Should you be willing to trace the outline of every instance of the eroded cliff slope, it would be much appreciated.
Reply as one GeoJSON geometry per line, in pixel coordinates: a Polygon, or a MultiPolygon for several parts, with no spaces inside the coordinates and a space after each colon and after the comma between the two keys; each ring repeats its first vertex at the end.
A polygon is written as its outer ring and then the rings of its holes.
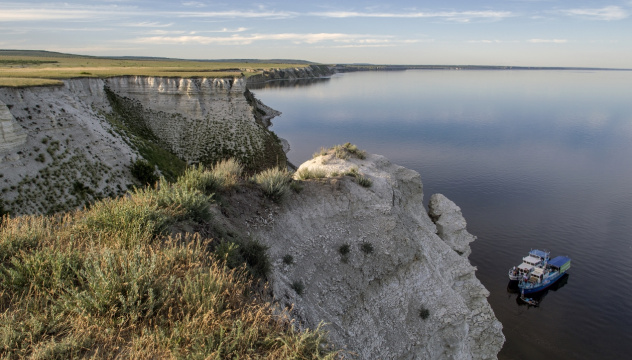
{"type": "Polygon", "coordinates": [[[275,266],[271,278],[274,296],[281,305],[288,307],[303,326],[313,328],[324,321],[332,342],[365,359],[494,359],[504,343],[502,328],[486,299],[489,293],[475,277],[475,268],[468,262],[469,242],[475,238],[468,233],[458,207],[441,195],[434,195],[431,200],[433,221],[423,206],[423,191],[419,173],[393,164],[380,155],[371,155],[364,159],[341,160],[330,154],[316,158],[302,165],[298,172],[309,170],[327,174],[327,178],[304,182],[304,189],[281,206],[245,220],[251,234],[269,247],[269,254],[275,266]],[[352,177],[341,174],[356,172],[369,179],[373,184],[368,187],[362,186],[352,177]]]}
{"type": "Polygon", "coordinates": [[[284,166],[286,159],[280,140],[267,129],[269,118],[276,113],[260,103],[247,91],[245,78],[218,79],[214,78],[184,79],[132,76],[106,79],[66,79],[63,86],[16,88],[0,88],[0,110],[2,137],[0,147],[0,188],[2,192],[2,207],[13,214],[50,213],[76,208],[101,198],[124,194],[135,181],[129,167],[136,159],[145,158],[164,175],[173,177],[189,163],[213,163],[219,159],[231,157],[236,158],[252,171],[278,164],[284,166]]]}

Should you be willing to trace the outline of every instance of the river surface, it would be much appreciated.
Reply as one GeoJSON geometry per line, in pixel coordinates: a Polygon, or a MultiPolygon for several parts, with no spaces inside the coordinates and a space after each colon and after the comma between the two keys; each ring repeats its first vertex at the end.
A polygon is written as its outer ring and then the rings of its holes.
{"type": "Polygon", "coordinates": [[[284,113],[273,120],[272,130],[291,143],[290,161],[299,166],[321,147],[350,142],[369,152],[385,155],[393,162],[418,171],[424,184],[425,202],[434,193],[442,193],[459,205],[468,223],[468,230],[479,238],[472,245],[471,262],[478,267],[477,276],[490,292],[489,301],[502,325],[507,340],[499,356],[503,359],[626,359],[632,352],[632,71],[488,71],[410,70],[387,72],[363,72],[335,75],[330,79],[305,83],[277,82],[251,89],[261,101],[284,113]],[[541,296],[539,308],[520,305],[508,284],[507,271],[533,248],[550,250],[552,256],[567,255],[573,259],[567,278],[541,296]]]}

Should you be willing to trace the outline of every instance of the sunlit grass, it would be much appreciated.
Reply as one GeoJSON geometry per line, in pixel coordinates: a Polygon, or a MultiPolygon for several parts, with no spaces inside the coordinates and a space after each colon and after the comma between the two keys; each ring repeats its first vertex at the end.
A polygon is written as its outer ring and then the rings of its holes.
{"type": "Polygon", "coordinates": [[[230,62],[212,62],[181,60],[128,60],[72,56],[64,57],[15,56],[0,55],[0,86],[28,86],[61,84],[54,80],[85,77],[105,78],[119,76],[153,76],[186,78],[197,77],[208,77],[217,78],[251,76],[272,68],[289,68],[307,66],[302,64],[230,62]]]}
{"type": "Polygon", "coordinates": [[[175,183],[169,184],[161,180],[157,186],[131,192],[127,196],[95,203],[89,208],[62,215],[11,217],[0,218],[0,358],[14,359],[119,358],[142,359],[331,359],[340,357],[327,346],[324,331],[297,330],[289,318],[265,301],[252,274],[265,274],[267,265],[252,259],[265,256],[265,248],[254,241],[230,245],[228,251],[197,234],[172,233],[168,228],[180,221],[204,223],[206,217],[200,215],[212,201],[208,194],[208,175],[219,169],[230,175],[238,172],[239,166],[233,161],[227,161],[209,171],[199,167],[191,169],[175,183]],[[238,251],[247,263],[228,264],[238,251]]]}

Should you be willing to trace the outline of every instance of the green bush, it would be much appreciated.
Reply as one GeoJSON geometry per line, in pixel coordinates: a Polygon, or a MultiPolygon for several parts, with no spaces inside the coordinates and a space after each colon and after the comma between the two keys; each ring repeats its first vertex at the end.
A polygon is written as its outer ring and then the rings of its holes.
{"type": "Polygon", "coordinates": [[[169,184],[163,177],[157,185],[157,189],[151,191],[143,190],[139,190],[138,193],[144,196],[155,197],[158,206],[166,208],[173,208],[182,210],[180,216],[176,215],[175,220],[191,219],[197,221],[202,221],[210,219],[210,204],[212,199],[212,195],[207,195],[196,189],[190,189],[180,185],[181,183],[169,184]]]}
{"type": "Polygon", "coordinates": [[[296,280],[298,281],[294,281],[291,285],[291,287],[299,296],[303,294],[305,289],[305,284],[304,286],[303,282],[296,280]]]}
{"type": "Polygon", "coordinates": [[[372,180],[369,178],[365,176],[361,175],[357,176],[356,177],[356,182],[360,185],[367,188],[372,186],[372,180]]]}
{"type": "Polygon", "coordinates": [[[294,259],[292,255],[288,254],[286,254],[283,258],[283,263],[287,265],[292,265],[294,263],[294,259]]]}
{"type": "Polygon", "coordinates": [[[265,195],[274,201],[281,201],[286,195],[290,189],[290,183],[292,180],[292,175],[285,169],[272,168],[272,169],[265,170],[253,176],[253,180],[261,187],[265,195]]]}
{"type": "Polygon", "coordinates": [[[363,242],[361,245],[361,249],[365,254],[369,254],[373,253],[374,249],[373,245],[371,243],[367,242],[363,242]]]}
{"type": "Polygon", "coordinates": [[[156,183],[159,179],[155,172],[154,166],[145,160],[141,159],[137,159],[137,160],[133,162],[130,168],[132,174],[138,181],[144,185],[152,185],[156,183]]]}
{"type": "Polygon", "coordinates": [[[243,172],[243,166],[238,161],[233,158],[228,158],[230,159],[223,160],[219,162],[212,167],[212,172],[216,178],[220,179],[221,189],[229,189],[236,186],[243,172]]]}
{"type": "Polygon", "coordinates": [[[430,313],[428,309],[422,306],[419,311],[419,317],[425,320],[426,319],[430,316],[430,313]]]}
{"type": "Polygon", "coordinates": [[[196,190],[208,195],[211,195],[212,193],[221,189],[223,185],[223,179],[221,179],[212,171],[208,170],[201,165],[200,165],[187,168],[182,176],[177,179],[177,185],[183,188],[191,191],[196,190]]]}

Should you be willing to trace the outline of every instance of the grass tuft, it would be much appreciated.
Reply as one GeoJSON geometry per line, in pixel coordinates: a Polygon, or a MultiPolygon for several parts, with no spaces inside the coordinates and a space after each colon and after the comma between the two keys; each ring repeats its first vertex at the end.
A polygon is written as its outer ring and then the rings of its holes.
{"type": "Polygon", "coordinates": [[[265,195],[276,202],[280,201],[286,196],[290,189],[290,184],[292,181],[292,174],[285,169],[271,168],[272,169],[265,170],[253,176],[252,180],[261,187],[265,195]]]}
{"type": "Polygon", "coordinates": [[[296,173],[296,178],[299,180],[320,179],[327,177],[327,172],[325,169],[317,168],[319,169],[301,168],[303,169],[299,169],[296,173]]]}

